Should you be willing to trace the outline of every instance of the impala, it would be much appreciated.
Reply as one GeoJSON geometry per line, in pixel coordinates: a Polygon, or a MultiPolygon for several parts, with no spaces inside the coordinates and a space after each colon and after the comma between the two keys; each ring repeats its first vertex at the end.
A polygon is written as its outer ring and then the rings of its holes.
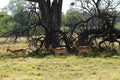
{"type": "Polygon", "coordinates": [[[18,56],[22,54],[23,55],[28,55],[26,53],[26,49],[22,49],[12,50],[8,48],[7,47],[7,51],[5,52],[9,52],[8,51],[12,53],[14,55],[18,56]]]}
{"type": "Polygon", "coordinates": [[[78,51],[78,56],[80,54],[87,53],[91,53],[92,52],[92,48],[89,46],[81,46],[77,47],[76,45],[72,46],[75,47],[78,51]]]}
{"type": "Polygon", "coordinates": [[[61,47],[53,48],[51,44],[49,47],[49,50],[53,51],[54,53],[61,54],[68,52],[67,51],[66,47],[61,47]]]}

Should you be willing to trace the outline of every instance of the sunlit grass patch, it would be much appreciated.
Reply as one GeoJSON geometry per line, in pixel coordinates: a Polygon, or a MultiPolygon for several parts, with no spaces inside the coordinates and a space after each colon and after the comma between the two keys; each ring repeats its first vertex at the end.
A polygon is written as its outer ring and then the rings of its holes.
{"type": "Polygon", "coordinates": [[[120,73],[120,61],[119,59],[109,58],[96,58],[82,57],[72,56],[74,55],[65,58],[61,57],[56,57],[49,55],[51,56],[49,56],[42,58],[35,58],[30,57],[24,58],[21,57],[12,59],[13,58],[9,59],[11,58],[4,60],[0,60],[0,72],[1,78],[7,80],[11,79],[18,80],[26,80],[24,79],[31,80],[113,80],[120,79],[120,76],[118,76],[120,73]]]}

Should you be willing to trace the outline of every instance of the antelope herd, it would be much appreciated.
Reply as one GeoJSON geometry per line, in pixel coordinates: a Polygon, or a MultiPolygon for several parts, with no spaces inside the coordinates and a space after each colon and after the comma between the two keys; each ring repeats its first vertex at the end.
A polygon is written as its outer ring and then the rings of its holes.
{"type": "MultiPolygon", "coordinates": [[[[88,55],[92,52],[92,48],[89,46],[80,46],[78,47],[75,45],[72,47],[76,48],[77,52],[78,51],[77,55],[81,55],[85,53],[88,53],[88,55]]],[[[59,47],[53,48],[51,44],[49,47],[49,51],[50,50],[57,54],[63,54],[67,52],[67,48],[65,47],[59,47]]]]}
{"type": "MultiPolygon", "coordinates": [[[[27,53],[26,49],[12,49],[12,47],[10,48],[9,46],[6,50],[7,54],[8,52],[15,56],[24,55],[24,56],[29,54],[27,53]]],[[[92,52],[92,48],[89,46],[79,46],[73,45],[72,48],[74,48],[79,52],[77,53],[78,55],[86,53],[91,53],[92,52]]],[[[53,47],[51,44],[48,49],[49,50],[58,55],[67,53],[67,48],[65,47],[53,47]]],[[[73,33],[72,35],[71,34],[65,34],[68,35],[66,36],[70,38],[70,35],[71,35],[71,37],[72,37],[74,41],[72,42],[75,44],[74,42],[76,42],[78,39],[78,34],[77,33],[73,33]]],[[[2,44],[7,44],[8,41],[6,40],[4,40],[2,44]]],[[[61,38],[63,38],[62,34],[61,36],[60,34],[61,38]]],[[[45,37],[45,36],[44,35],[44,37],[45,37]]],[[[64,46],[65,46],[65,45],[64,44],[64,46]]]]}
{"type": "MultiPolygon", "coordinates": [[[[29,54],[27,52],[26,49],[17,49],[15,50],[11,49],[8,47],[6,51],[6,52],[10,52],[12,55],[17,56],[21,56],[19,55],[25,56],[29,54]]],[[[49,49],[50,50],[54,53],[56,54],[54,55],[58,55],[65,54],[67,53],[67,48],[65,47],[59,47],[53,48],[52,44],[51,46],[50,44],[49,49]]],[[[79,52],[77,53],[78,55],[86,53],[91,53],[92,52],[92,48],[89,46],[80,46],[78,47],[74,45],[73,47],[77,49],[76,50],[79,52]]]]}
{"type": "MultiPolygon", "coordinates": [[[[81,54],[85,54],[83,53],[87,54],[86,53],[89,55],[92,51],[92,47],[90,46],[80,46],[72,45],[72,48],[74,48],[79,52],[76,54],[80,55],[81,54]]],[[[57,54],[62,54],[67,52],[67,51],[66,47],[59,47],[53,48],[51,44],[49,47],[49,51],[50,50],[57,54]]],[[[68,33],[67,35],[66,33],[67,37],[70,37],[71,36],[73,40],[73,44],[77,44],[76,43],[78,39],[78,34],[74,32],[72,34],[68,33]]]]}

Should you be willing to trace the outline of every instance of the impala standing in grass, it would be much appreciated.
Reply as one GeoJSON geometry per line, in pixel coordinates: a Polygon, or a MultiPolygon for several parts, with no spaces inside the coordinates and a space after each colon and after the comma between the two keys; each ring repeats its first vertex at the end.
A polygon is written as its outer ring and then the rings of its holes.
{"type": "Polygon", "coordinates": [[[78,49],[78,54],[77,55],[85,53],[91,53],[92,52],[92,48],[89,46],[78,46],[74,45],[72,46],[76,48],[77,51],[78,49]]]}
{"type": "Polygon", "coordinates": [[[53,51],[54,53],[60,55],[58,54],[63,54],[67,52],[67,51],[66,47],[59,47],[53,48],[51,44],[49,47],[49,50],[53,51]]]}

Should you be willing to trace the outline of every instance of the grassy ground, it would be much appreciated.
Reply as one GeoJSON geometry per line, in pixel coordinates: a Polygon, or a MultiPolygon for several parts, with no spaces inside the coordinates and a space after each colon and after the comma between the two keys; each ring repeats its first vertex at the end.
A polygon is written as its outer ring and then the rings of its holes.
{"type": "Polygon", "coordinates": [[[74,56],[75,55],[64,57],[66,56],[56,57],[52,56],[47,56],[43,58],[32,57],[22,58],[23,57],[16,58],[12,58],[8,55],[1,54],[0,63],[0,80],[120,80],[120,75],[119,77],[120,71],[120,59],[119,57],[115,58],[91,58],[86,57],[86,58],[74,56]]]}
{"type": "Polygon", "coordinates": [[[26,48],[27,46],[27,44],[22,43],[18,43],[14,45],[5,44],[1,44],[0,47],[0,80],[120,80],[120,75],[119,77],[120,71],[120,57],[116,56],[107,58],[98,57],[94,58],[90,57],[83,57],[72,55],[62,56],[58,56],[54,57],[53,55],[49,55],[44,57],[43,56],[31,57],[29,56],[25,58],[21,57],[15,58],[13,58],[13,56],[7,53],[6,54],[6,50],[7,46],[10,46],[11,49],[26,48]]]}

